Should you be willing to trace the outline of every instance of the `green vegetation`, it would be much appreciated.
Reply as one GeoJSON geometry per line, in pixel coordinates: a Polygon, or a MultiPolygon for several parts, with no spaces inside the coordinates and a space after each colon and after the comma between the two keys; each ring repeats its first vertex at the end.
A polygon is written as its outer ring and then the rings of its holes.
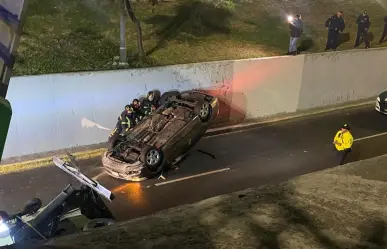
{"type": "MultiPolygon", "coordinates": [[[[275,0],[270,1],[258,0],[163,0],[153,8],[149,2],[141,0],[133,3],[136,14],[142,24],[145,51],[148,55],[143,63],[136,62],[136,34],[133,23],[127,18],[127,45],[129,60],[129,67],[145,67],[184,63],[281,55],[287,52],[288,42],[288,26],[285,19],[287,13],[301,13],[306,28],[302,46],[306,52],[322,51],[325,47],[326,35],[325,20],[338,10],[344,10],[347,26],[340,49],[349,49],[353,47],[356,34],[355,18],[366,8],[372,20],[371,32],[375,38],[371,46],[375,47],[383,28],[383,17],[386,12],[377,1],[363,0],[346,1],[342,0],[299,0],[295,1],[275,0]]],[[[30,0],[27,19],[15,68],[15,75],[39,74],[77,71],[113,69],[113,58],[119,55],[119,15],[118,4],[113,4],[114,0],[44,0],[46,1],[30,0]]]]}

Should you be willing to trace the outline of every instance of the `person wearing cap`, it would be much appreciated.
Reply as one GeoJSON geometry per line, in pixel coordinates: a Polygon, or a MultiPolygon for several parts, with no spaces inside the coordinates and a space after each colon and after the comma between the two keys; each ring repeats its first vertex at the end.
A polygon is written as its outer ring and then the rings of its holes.
{"type": "Polygon", "coordinates": [[[340,11],[326,20],[325,25],[328,29],[328,35],[327,42],[325,50],[331,50],[335,51],[337,48],[339,44],[339,33],[344,31],[345,27],[345,22],[343,16],[343,11],[340,11]]]}
{"type": "Polygon", "coordinates": [[[368,31],[370,27],[371,24],[370,17],[368,16],[366,11],[365,11],[360,15],[359,15],[356,22],[358,26],[357,33],[357,35],[355,43],[354,48],[358,47],[360,44],[360,39],[363,38],[365,42],[365,49],[370,48],[370,42],[368,36],[368,31]]]}
{"type": "Polygon", "coordinates": [[[125,109],[118,118],[118,120],[116,126],[111,133],[109,137],[109,140],[116,135],[119,134],[124,131],[128,131],[135,126],[134,125],[133,109],[130,105],[126,105],[125,108],[125,109]]]}
{"type": "Polygon", "coordinates": [[[158,108],[158,102],[156,101],[155,94],[153,91],[149,91],[147,95],[146,100],[145,98],[141,104],[143,111],[143,112],[145,115],[149,115],[155,110],[158,108]]]}
{"type": "Polygon", "coordinates": [[[342,126],[342,127],[336,134],[334,138],[333,143],[337,152],[339,160],[339,165],[343,165],[345,158],[350,151],[352,150],[353,138],[352,134],[350,132],[350,128],[348,124],[346,124],[342,126]]]}
{"type": "Polygon", "coordinates": [[[385,16],[384,19],[384,28],[383,33],[379,42],[379,44],[382,44],[387,36],[387,16],[385,16]]]}
{"type": "Polygon", "coordinates": [[[290,39],[288,55],[297,55],[297,42],[302,34],[303,32],[303,23],[301,19],[301,15],[300,14],[296,14],[293,19],[289,21],[290,35],[290,39]]]}

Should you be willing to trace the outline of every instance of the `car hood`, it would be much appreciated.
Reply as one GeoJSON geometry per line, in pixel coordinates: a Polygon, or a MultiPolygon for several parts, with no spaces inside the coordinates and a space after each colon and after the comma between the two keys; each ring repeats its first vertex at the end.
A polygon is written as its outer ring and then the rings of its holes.
{"type": "Polygon", "coordinates": [[[142,163],[139,161],[137,161],[133,163],[128,163],[115,158],[111,156],[111,152],[105,152],[102,157],[102,163],[104,166],[105,167],[109,168],[115,171],[123,173],[124,172],[130,168],[130,170],[135,171],[140,171],[143,167],[142,163]]]}

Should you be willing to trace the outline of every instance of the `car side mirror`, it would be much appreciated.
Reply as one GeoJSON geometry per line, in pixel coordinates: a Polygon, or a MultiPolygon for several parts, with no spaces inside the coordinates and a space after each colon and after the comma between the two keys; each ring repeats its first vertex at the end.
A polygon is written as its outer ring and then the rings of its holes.
{"type": "Polygon", "coordinates": [[[36,213],[42,206],[42,201],[38,198],[33,198],[26,203],[24,208],[22,212],[23,214],[27,214],[32,215],[36,213]]]}

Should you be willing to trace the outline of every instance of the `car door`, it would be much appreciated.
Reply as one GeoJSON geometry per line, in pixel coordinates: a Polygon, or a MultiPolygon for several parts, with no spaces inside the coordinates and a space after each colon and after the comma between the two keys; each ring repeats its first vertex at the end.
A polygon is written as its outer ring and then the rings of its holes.
{"type": "Polygon", "coordinates": [[[192,113],[194,115],[194,119],[190,118],[190,120],[185,127],[185,129],[181,131],[183,133],[179,136],[182,138],[176,143],[175,147],[176,149],[174,152],[173,159],[174,159],[188,152],[201,138],[205,133],[205,129],[203,129],[203,125],[198,116],[197,116],[192,113]]]}
{"type": "Polygon", "coordinates": [[[192,131],[192,127],[194,121],[191,119],[195,116],[187,109],[183,108],[179,108],[174,114],[176,115],[175,119],[173,120],[173,124],[171,124],[169,129],[172,127],[178,127],[178,129],[174,130],[174,135],[169,140],[164,147],[164,150],[168,160],[171,162],[176,158],[182,154],[187,148],[190,142],[189,137],[190,139],[192,131]],[[181,125],[184,124],[184,126],[181,125]]]}

